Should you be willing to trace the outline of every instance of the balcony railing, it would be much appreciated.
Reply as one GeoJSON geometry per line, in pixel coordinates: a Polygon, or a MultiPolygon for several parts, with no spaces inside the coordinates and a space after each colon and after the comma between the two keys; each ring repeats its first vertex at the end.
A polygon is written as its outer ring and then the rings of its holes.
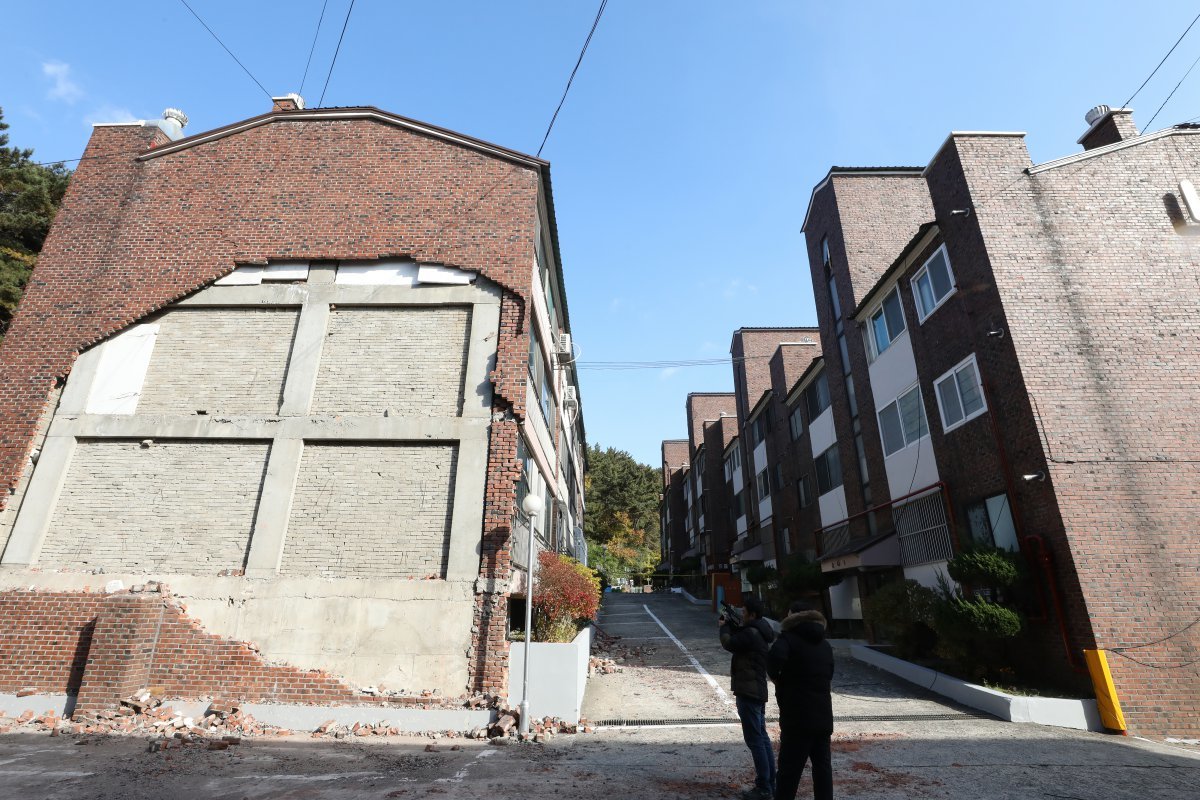
{"type": "Polygon", "coordinates": [[[907,566],[951,559],[954,555],[954,546],[947,518],[947,507],[942,489],[938,487],[935,491],[892,508],[893,521],[898,535],[902,564],[907,566]]]}
{"type": "Polygon", "coordinates": [[[855,541],[851,534],[853,522],[874,512],[886,510],[891,512],[894,529],[898,537],[902,565],[909,566],[953,558],[955,547],[952,526],[953,518],[948,503],[944,483],[938,482],[886,503],[875,506],[815,531],[815,539],[818,558],[838,551],[855,541]]]}

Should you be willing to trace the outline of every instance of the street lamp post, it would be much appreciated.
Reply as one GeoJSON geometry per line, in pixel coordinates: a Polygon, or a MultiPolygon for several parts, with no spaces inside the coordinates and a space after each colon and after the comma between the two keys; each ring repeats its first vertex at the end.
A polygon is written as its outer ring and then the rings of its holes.
{"type": "Polygon", "coordinates": [[[528,695],[529,681],[529,665],[531,658],[531,636],[534,567],[535,554],[534,520],[544,510],[544,501],[542,497],[531,492],[526,495],[522,502],[522,509],[529,518],[528,533],[526,605],[525,612],[525,647],[523,664],[522,697],[520,706],[519,734],[529,733],[528,695]]]}

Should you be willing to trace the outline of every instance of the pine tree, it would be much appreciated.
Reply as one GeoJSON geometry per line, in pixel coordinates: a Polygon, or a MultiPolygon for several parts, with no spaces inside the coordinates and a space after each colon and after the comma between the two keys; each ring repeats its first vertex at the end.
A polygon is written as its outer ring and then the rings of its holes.
{"type": "Polygon", "coordinates": [[[62,165],[40,166],[32,161],[33,150],[8,147],[8,126],[3,120],[3,109],[0,107],[0,337],[6,331],[25,287],[68,184],[71,172],[62,165]]]}

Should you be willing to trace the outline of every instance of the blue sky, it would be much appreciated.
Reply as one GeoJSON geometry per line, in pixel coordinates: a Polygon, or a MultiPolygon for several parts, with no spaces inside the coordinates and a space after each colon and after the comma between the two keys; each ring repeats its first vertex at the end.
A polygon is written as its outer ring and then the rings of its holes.
{"type": "MultiPolygon", "coordinates": [[[[739,326],[814,325],[811,286],[800,227],[811,189],[832,165],[924,165],[950,130],[1024,130],[1035,162],[1075,152],[1086,110],[1099,102],[1117,106],[1133,93],[1200,9],[1182,0],[1131,6],[1126,2],[813,2],[806,0],[611,0],[544,154],[551,161],[571,317],[581,361],[693,359],[727,356],[731,332],[739,326]]],[[[186,111],[191,134],[264,112],[270,101],[176,0],[31,3],[2,0],[8,34],[0,71],[0,97],[13,144],[34,148],[40,160],[80,156],[93,122],[157,117],[169,105],[186,111]]],[[[324,104],[373,105],[528,152],[535,152],[597,8],[593,0],[409,3],[357,0],[324,104]]],[[[730,390],[731,370],[727,366],[581,374],[588,439],[657,465],[659,441],[685,436],[684,401],[688,392],[730,390]]],[[[299,90],[322,1],[188,0],[273,95],[299,90]]],[[[1199,24],[1134,102],[1135,121],[1143,127],[1200,53],[1199,24]]],[[[303,94],[317,104],[349,0],[330,0],[303,94]]],[[[1184,82],[1153,128],[1200,116],[1200,69],[1184,82]]]]}

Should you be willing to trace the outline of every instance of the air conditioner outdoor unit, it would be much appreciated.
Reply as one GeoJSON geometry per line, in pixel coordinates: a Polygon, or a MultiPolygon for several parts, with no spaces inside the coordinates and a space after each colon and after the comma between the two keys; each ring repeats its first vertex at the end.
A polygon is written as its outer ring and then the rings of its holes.
{"type": "Polygon", "coordinates": [[[569,406],[577,406],[579,402],[577,386],[569,385],[564,388],[564,405],[569,406]]]}
{"type": "Polygon", "coordinates": [[[571,336],[569,333],[560,333],[558,339],[558,354],[569,358],[573,355],[571,336]]]}

